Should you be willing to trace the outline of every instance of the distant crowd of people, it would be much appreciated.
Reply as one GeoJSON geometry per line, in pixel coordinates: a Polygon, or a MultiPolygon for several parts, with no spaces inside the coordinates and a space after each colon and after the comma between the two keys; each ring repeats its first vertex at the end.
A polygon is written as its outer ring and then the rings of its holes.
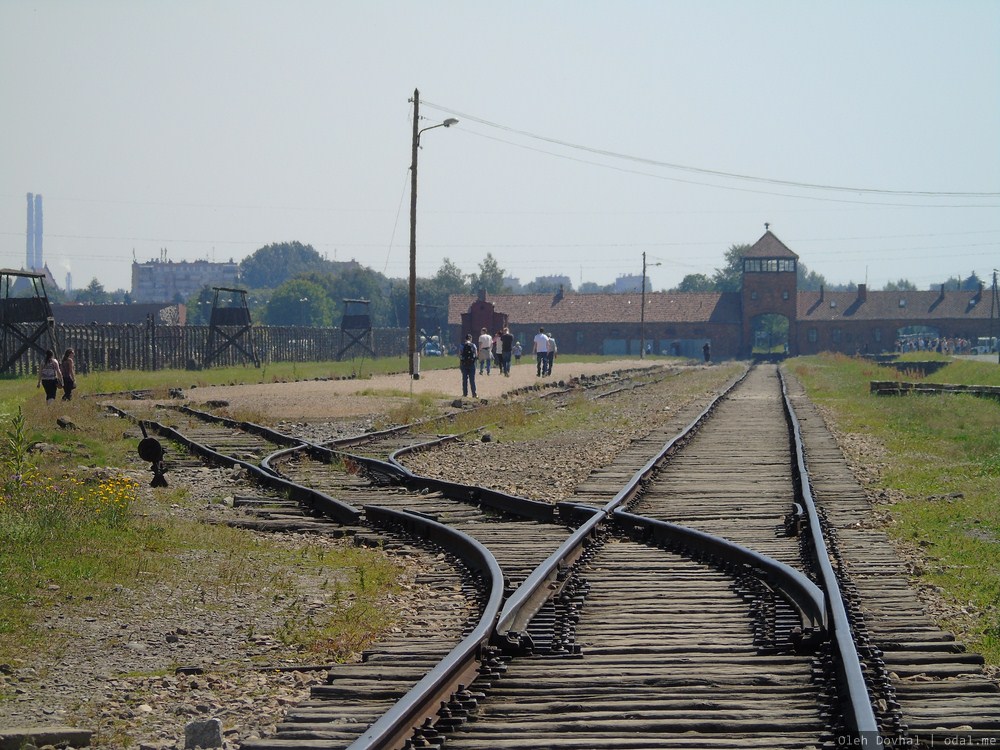
{"type": "Polygon", "coordinates": [[[913,337],[900,338],[896,340],[896,352],[905,353],[915,351],[928,351],[946,354],[965,354],[970,352],[974,344],[970,340],[959,337],[944,337],[919,336],[913,337]]]}
{"type": "MultiPolygon", "coordinates": [[[[473,340],[473,333],[466,334],[465,339],[459,349],[459,360],[462,377],[463,396],[468,396],[471,391],[473,399],[477,397],[475,378],[476,374],[490,376],[494,368],[505,377],[510,377],[512,363],[519,363],[523,353],[522,344],[514,338],[507,326],[493,334],[483,327],[477,340],[473,340]]],[[[545,332],[541,327],[532,342],[532,350],[536,357],[536,373],[538,377],[550,376],[557,349],[555,338],[545,332]]]]}
{"type": "Polygon", "coordinates": [[[69,401],[76,386],[76,373],[73,349],[66,349],[62,361],[58,360],[53,350],[46,350],[45,360],[40,368],[37,386],[43,388],[47,403],[54,403],[59,389],[63,390],[62,400],[69,401]]]}

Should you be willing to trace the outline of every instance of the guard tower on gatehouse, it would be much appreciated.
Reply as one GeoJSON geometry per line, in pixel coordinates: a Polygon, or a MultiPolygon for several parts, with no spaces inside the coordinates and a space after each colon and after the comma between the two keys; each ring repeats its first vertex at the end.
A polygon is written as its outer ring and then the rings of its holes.
{"type": "Polygon", "coordinates": [[[51,349],[58,357],[59,349],[56,338],[54,317],[44,284],[45,274],[7,269],[0,269],[0,337],[0,374],[14,371],[18,362],[25,353],[33,350],[43,359],[46,349],[51,349]],[[30,283],[32,292],[30,296],[15,297],[11,294],[22,279],[30,283]]]}
{"type": "Polygon", "coordinates": [[[742,314],[741,357],[773,358],[796,354],[793,350],[796,339],[798,256],[783,244],[766,226],[765,234],[742,256],[742,274],[741,297],[742,314]]]}

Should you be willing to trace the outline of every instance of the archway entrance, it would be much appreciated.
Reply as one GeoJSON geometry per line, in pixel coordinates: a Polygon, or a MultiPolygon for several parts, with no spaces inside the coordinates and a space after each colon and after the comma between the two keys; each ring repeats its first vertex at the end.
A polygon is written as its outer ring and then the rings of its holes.
{"type": "Polygon", "coordinates": [[[789,320],[786,316],[775,313],[768,313],[753,317],[751,325],[752,355],[756,357],[767,357],[784,356],[788,354],[789,344],[789,320]]]}

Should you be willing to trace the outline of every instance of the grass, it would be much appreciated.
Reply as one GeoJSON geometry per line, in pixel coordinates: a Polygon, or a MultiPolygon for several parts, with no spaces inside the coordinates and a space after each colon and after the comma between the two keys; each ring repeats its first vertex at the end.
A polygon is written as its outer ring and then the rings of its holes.
{"type": "MultiPolygon", "coordinates": [[[[123,437],[128,424],[103,412],[94,400],[84,399],[47,405],[32,380],[6,381],[0,397],[0,663],[16,665],[57,655],[69,635],[41,627],[53,610],[81,613],[118,601],[125,594],[164,586],[200,597],[200,607],[247,590],[273,592],[283,609],[282,637],[290,649],[312,651],[330,660],[344,658],[391,624],[394,613],[379,604],[397,587],[401,573],[380,550],[310,548],[283,550],[249,532],[187,520],[171,512],[171,505],[191,505],[181,490],[147,492],[115,466],[145,468],[135,454],[135,437],[123,437]],[[302,625],[295,603],[295,583],[306,570],[319,571],[338,605],[302,625]],[[77,427],[63,430],[55,420],[67,415],[77,427]]],[[[113,387],[145,388],[185,373],[106,374],[102,383],[113,387]]],[[[95,383],[84,376],[82,390],[90,390],[95,383]]]]}
{"type": "MultiPolygon", "coordinates": [[[[951,608],[944,625],[957,632],[992,665],[1000,665],[1000,507],[997,502],[1000,487],[1000,402],[968,395],[875,396],[868,393],[869,380],[897,380],[896,371],[863,360],[830,355],[792,359],[788,365],[801,377],[812,399],[833,411],[839,430],[871,437],[884,448],[879,473],[870,479],[870,489],[899,500],[887,507],[891,517],[890,536],[921,554],[921,579],[937,588],[951,608]]],[[[924,379],[928,382],[1000,385],[1000,370],[995,362],[957,360],[924,379]]]]}

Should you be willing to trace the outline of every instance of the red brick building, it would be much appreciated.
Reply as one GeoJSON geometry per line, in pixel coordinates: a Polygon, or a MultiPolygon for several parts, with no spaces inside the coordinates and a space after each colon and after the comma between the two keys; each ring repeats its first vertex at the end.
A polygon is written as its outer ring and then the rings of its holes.
{"type": "Polygon", "coordinates": [[[449,301],[449,340],[454,343],[484,327],[493,332],[505,321],[529,353],[532,339],[540,326],[556,338],[559,351],[566,353],[621,355],[638,355],[645,344],[647,351],[701,358],[703,345],[710,342],[713,359],[741,358],[765,351],[795,355],[831,351],[853,354],[893,351],[900,336],[923,334],[925,338],[960,338],[975,342],[977,338],[994,336],[994,309],[1000,319],[1000,310],[990,291],[933,291],[872,292],[862,285],[852,292],[797,291],[797,256],[771,232],[767,231],[744,255],[741,292],[677,293],[659,292],[612,294],[496,295],[452,295],[449,301]]]}

